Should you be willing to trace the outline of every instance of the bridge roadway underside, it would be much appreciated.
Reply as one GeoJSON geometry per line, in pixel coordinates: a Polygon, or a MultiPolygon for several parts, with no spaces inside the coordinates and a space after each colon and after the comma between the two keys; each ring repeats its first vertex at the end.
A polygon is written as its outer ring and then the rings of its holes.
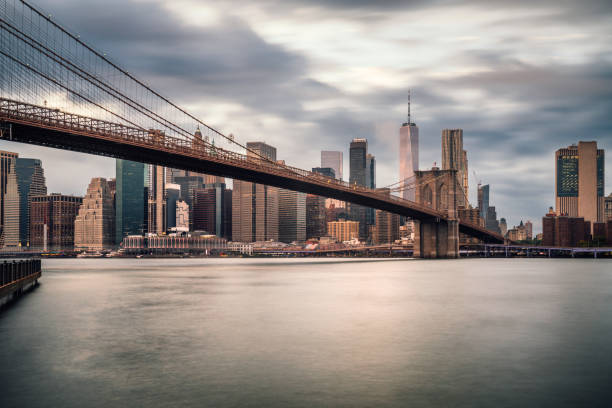
{"type": "MultiPolygon", "coordinates": [[[[110,157],[158,165],[268,185],[336,199],[390,212],[409,217],[420,221],[437,222],[439,218],[415,208],[362,194],[358,192],[346,191],[309,182],[271,173],[262,168],[261,171],[243,168],[230,164],[182,154],[158,150],[149,146],[131,144],[80,134],[24,124],[11,121],[0,123],[6,129],[2,134],[2,139],[23,143],[110,157]],[[10,132],[6,131],[9,123],[11,127],[10,132]]],[[[481,239],[486,242],[499,243],[499,239],[482,231],[460,223],[458,231],[481,239]]]]}

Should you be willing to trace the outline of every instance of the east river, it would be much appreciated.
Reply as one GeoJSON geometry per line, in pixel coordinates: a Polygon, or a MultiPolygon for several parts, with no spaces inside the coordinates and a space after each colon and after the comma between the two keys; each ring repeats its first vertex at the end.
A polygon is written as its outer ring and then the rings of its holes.
{"type": "Polygon", "coordinates": [[[612,405],[612,260],[581,259],[472,259],[431,261],[411,260],[302,259],[69,259],[44,261],[41,286],[0,313],[0,407],[494,407],[591,407],[612,405]]]}

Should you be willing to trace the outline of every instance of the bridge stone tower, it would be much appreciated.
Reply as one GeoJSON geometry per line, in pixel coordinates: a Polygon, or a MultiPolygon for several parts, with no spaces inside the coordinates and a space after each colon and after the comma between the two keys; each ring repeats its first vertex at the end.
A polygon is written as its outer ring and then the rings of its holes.
{"type": "Polygon", "coordinates": [[[449,219],[445,220],[438,219],[415,221],[415,231],[414,256],[422,258],[457,258],[459,254],[459,223],[457,207],[465,205],[466,200],[460,186],[456,170],[444,170],[434,167],[429,171],[415,171],[416,193],[416,202],[446,213],[449,219]]]}

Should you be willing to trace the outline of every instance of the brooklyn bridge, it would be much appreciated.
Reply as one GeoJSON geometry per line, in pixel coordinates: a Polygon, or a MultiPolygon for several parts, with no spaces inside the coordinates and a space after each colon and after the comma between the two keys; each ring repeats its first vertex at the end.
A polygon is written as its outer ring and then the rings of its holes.
{"type": "Polygon", "coordinates": [[[405,188],[415,188],[416,201],[403,200],[383,189],[375,190],[269,160],[248,149],[231,135],[226,135],[194,116],[112,61],[27,2],[0,0],[0,137],[6,140],[142,162],[264,184],[341,200],[410,217],[415,220],[415,256],[429,258],[458,257],[460,232],[490,243],[503,243],[502,236],[458,217],[458,207],[466,203],[466,196],[453,170],[441,171],[434,177],[421,177],[418,171],[415,180],[401,181],[405,188]]]}

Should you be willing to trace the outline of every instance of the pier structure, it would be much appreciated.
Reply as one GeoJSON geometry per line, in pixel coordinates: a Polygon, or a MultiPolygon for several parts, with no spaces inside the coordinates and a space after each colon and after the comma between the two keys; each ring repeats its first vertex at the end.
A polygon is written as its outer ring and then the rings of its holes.
{"type": "Polygon", "coordinates": [[[41,276],[41,259],[19,259],[21,260],[0,261],[0,307],[1,307],[33,288],[38,284],[38,280],[41,276]]]}

